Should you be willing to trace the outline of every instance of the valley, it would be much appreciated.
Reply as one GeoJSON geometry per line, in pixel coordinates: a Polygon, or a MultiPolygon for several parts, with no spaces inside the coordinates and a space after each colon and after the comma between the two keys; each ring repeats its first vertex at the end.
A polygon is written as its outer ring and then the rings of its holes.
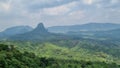
{"type": "MultiPolygon", "coordinates": [[[[14,52],[10,52],[3,49],[2,46],[3,45],[8,46],[13,45],[16,51],[15,52],[17,52],[21,54],[23,54],[27,52],[29,56],[26,56],[27,54],[23,55],[26,59],[25,62],[28,63],[27,61],[31,60],[30,61],[31,63],[29,64],[35,63],[32,68],[33,68],[36,66],[36,68],[42,67],[43,68],[41,65],[37,65],[40,62],[35,62],[35,60],[40,58],[44,58],[44,59],[43,63],[45,64],[44,68],[50,68],[48,67],[54,66],[53,68],[57,67],[53,65],[57,65],[55,63],[59,64],[60,68],[69,68],[69,66],[72,68],[76,67],[77,68],[98,68],[120,68],[120,40],[119,36],[120,32],[119,32],[118,28],[112,29],[110,29],[106,31],[103,30],[97,31],[90,30],[86,31],[69,31],[65,33],[57,33],[55,32],[53,33],[47,30],[41,22],[37,27],[27,32],[21,34],[21,33],[9,35],[8,36],[4,37],[4,36],[0,38],[1,41],[0,42],[1,46],[0,49],[0,61],[2,61],[3,63],[3,59],[4,57],[7,53],[10,54],[14,55],[14,52]],[[29,55],[30,55],[37,58],[35,59],[31,58],[29,55]],[[63,61],[66,64],[61,65],[63,61]],[[85,67],[84,65],[81,65],[85,63],[85,67]],[[51,60],[52,57],[52,62],[51,60]],[[29,60],[27,60],[28,58],[29,60]],[[90,62],[90,66],[89,64],[90,62]],[[46,63],[47,62],[49,63],[46,63]],[[49,64],[51,65],[48,65],[49,64]]],[[[9,66],[9,63],[13,62],[13,63],[17,61],[13,61],[13,57],[10,57],[8,60],[6,60],[4,58],[4,62],[8,64],[4,66],[9,66]],[[12,59],[12,61],[8,63],[8,61],[9,60],[12,59]]],[[[29,67],[29,65],[24,65],[25,63],[15,57],[15,58],[18,62],[20,65],[19,67],[21,68],[21,64],[22,62],[23,66],[29,67]]],[[[3,66],[3,64],[0,64],[0,66],[3,66]]],[[[2,36],[2,31],[0,35],[2,36]]],[[[43,60],[39,61],[41,62],[43,60]]],[[[8,67],[11,68],[13,68],[12,67],[8,67]]],[[[12,65],[13,66],[14,68],[14,65],[12,65]]],[[[9,34],[9,32],[7,33],[9,34]]]]}

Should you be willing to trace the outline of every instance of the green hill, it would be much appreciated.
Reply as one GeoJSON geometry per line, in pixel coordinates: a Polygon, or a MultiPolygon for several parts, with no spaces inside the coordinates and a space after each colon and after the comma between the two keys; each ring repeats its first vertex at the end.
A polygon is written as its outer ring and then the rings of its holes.
{"type": "MultiPolygon", "coordinates": [[[[30,53],[25,51],[26,52],[21,52],[15,48],[16,47],[12,45],[8,45],[0,44],[0,68],[120,68],[120,66],[119,66],[114,63],[108,64],[104,62],[99,62],[83,61],[67,60],[61,59],[49,58],[41,57],[37,57],[34,53],[30,53]]],[[[53,48],[55,46],[51,45],[49,45],[53,48]]],[[[56,46],[55,48],[57,48],[56,46]]]]}
{"type": "Polygon", "coordinates": [[[67,41],[60,40],[62,41],[48,42],[22,42],[18,41],[20,42],[15,41],[13,42],[1,42],[3,45],[3,43],[9,45],[18,45],[16,46],[21,52],[25,51],[32,52],[36,54],[37,56],[42,57],[54,58],[61,59],[77,60],[81,61],[79,60],[89,61],[102,62],[111,63],[115,62],[114,63],[120,64],[119,48],[110,43],[111,45],[108,44],[107,46],[106,43],[103,44],[99,42],[94,42],[92,41],[90,42],[82,40],[81,41],[75,40],[65,40],[67,41]]]}

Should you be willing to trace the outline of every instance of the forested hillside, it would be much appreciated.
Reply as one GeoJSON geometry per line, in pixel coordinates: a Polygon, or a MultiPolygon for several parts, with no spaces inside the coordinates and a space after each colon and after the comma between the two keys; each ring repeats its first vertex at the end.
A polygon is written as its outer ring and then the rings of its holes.
{"type": "Polygon", "coordinates": [[[120,68],[120,66],[115,64],[116,63],[109,63],[109,64],[104,62],[100,62],[84,61],[79,61],[71,60],[57,59],[53,58],[37,57],[34,53],[30,53],[25,51],[26,52],[21,52],[17,49],[16,48],[14,45],[8,45],[0,44],[0,68],[120,68]]]}
{"type": "Polygon", "coordinates": [[[40,23],[36,28],[28,32],[22,34],[18,34],[7,37],[3,39],[1,39],[0,44],[0,62],[1,60],[0,66],[3,68],[45,68],[120,68],[119,66],[120,64],[120,48],[119,29],[112,30],[106,31],[87,31],[73,32],[69,32],[65,34],[53,33],[47,31],[42,23],[40,23]]]}

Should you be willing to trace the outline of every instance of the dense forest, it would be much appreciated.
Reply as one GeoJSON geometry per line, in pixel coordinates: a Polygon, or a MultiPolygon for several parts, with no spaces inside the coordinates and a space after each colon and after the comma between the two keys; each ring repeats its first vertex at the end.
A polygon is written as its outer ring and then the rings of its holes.
{"type": "Polygon", "coordinates": [[[0,68],[120,68],[120,65],[118,65],[114,63],[109,63],[109,64],[104,62],[100,62],[84,61],[69,60],[57,59],[53,58],[41,57],[36,56],[34,53],[26,52],[28,51],[22,52],[21,52],[17,49],[16,48],[14,45],[8,45],[0,44],[0,68]]]}

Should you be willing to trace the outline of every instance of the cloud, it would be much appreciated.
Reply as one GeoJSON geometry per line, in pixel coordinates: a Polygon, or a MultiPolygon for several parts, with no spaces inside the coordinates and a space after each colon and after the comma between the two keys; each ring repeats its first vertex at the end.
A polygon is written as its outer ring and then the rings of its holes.
{"type": "Polygon", "coordinates": [[[68,4],[63,5],[50,8],[44,8],[42,12],[44,13],[42,14],[53,15],[63,15],[67,13],[72,10],[73,7],[75,7],[77,2],[73,2],[68,4]]]}
{"type": "Polygon", "coordinates": [[[86,17],[85,13],[83,12],[85,11],[79,10],[78,11],[74,11],[70,13],[69,12],[69,17],[72,17],[72,19],[80,20],[86,17]]]}
{"type": "Polygon", "coordinates": [[[64,6],[59,6],[61,7],[48,8],[43,9],[43,13],[49,15],[59,15],[67,13],[70,9],[64,6]]]}
{"type": "Polygon", "coordinates": [[[19,25],[29,25],[35,27],[37,23],[42,22],[48,27],[48,26],[63,25],[79,24],[83,23],[92,22],[111,22],[120,23],[120,4],[120,0],[30,0],[0,0],[0,30],[2,30],[8,27],[19,25]]]}
{"type": "Polygon", "coordinates": [[[112,5],[113,4],[120,3],[120,0],[111,0],[112,5]]]}
{"type": "Polygon", "coordinates": [[[94,0],[83,0],[83,3],[89,5],[93,4],[94,0]]]}
{"type": "Polygon", "coordinates": [[[4,0],[0,1],[0,8],[6,11],[9,11],[11,7],[11,3],[12,1],[11,0],[5,1],[7,0],[3,1],[4,0]]]}
{"type": "Polygon", "coordinates": [[[30,11],[34,11],[32,10],[37,11],[40,9],[46,8],[50,8],[63,5],[73,2],[80,1],[78,0],[33,0],[32,2],[28,0],[26,1],[22,1],[24,2],[24,6],[30,11]],[[27,4],[27,5],[26,6],[26,4],[27,4]]]}

